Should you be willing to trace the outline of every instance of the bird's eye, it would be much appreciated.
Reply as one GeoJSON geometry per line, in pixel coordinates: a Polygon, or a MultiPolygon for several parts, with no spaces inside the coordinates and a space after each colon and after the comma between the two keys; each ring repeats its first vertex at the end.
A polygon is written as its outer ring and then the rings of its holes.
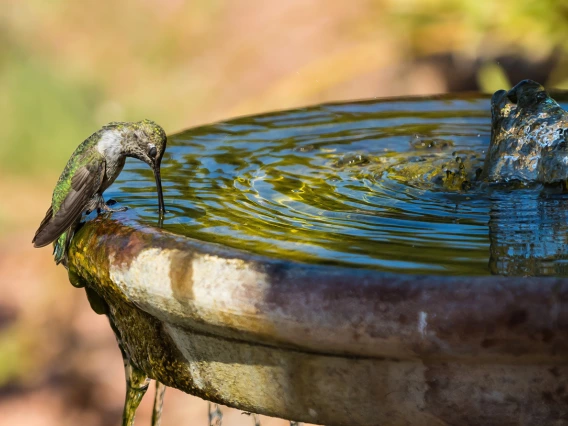
{"type": "Polygon", "coordinates": [[[155,146],[151,146],[148,151],[148,155],[152,158],[155,158],[157,154],[157,150],[155,146]]]}

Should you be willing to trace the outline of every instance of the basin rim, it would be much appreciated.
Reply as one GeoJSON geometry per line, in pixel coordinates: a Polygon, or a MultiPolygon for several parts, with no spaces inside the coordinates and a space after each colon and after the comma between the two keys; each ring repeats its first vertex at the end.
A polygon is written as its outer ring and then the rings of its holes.
{"type": "Polygon", "coordinates": [[[542,362],[568,358],[568,279],[545,277],[459,276],[414,275],[390,273],[364,268],[303,263],[292,260],[281,260],[174,234],[158,228],[142,225],[126,215],[117,214],[112,218],[100,217],[86,223],[74,238],[70,254],[70,267],[81,276],[93,280],[110,282],[136,306],[166,323],[222,337],[314,353],[398,359],[434,359],[475,358],[476,362],[509,362],[542,362]]]}

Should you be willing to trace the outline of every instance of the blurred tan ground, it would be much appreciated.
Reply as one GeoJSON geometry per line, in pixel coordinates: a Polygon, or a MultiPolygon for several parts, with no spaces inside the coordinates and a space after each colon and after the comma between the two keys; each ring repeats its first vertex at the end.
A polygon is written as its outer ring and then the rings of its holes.
{"type": "MultiPolygon", "coordinates": [[[[522,78],[533,78],[553,87],[568,87],[567,47],[568,39],[568,10],[564,2],[457,0],[342,1],[338,0],[239,1],[179,0],[80,1],[5,0],[0,8],[0,240],[0,425],[49,426],[118,426],[122,408],[124,383],[121,359],[107,320],[91,312],[82,291],[69,286],[64,268],[54,266],[49,249],[33,250],[30,241],[48,205],[55,180],[75,146],[107,121],[152,118],[164,126],[169,133],[199,124],[239,115],[335,100],[423,94],[475,89],[494,90],[522,78]]],[[[206,403],[171,389],[167,390],[163,425],[206,424],[206,403]]],[[[236,410],[225,410],[225,425],[253,425],[253,420],[236,410]]],[[[151,397],[145,399],[136,424],[149,424],[151,397]]],[[[264,425],[284,424],[281,420],[263,420],[264,425]]]]}

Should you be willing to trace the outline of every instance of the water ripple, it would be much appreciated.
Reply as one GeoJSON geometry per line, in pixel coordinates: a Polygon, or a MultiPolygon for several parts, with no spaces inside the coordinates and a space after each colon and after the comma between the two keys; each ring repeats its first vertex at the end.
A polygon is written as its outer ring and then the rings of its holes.
{"type": "MultiPolygon", "coordinates": [[[[170,137],[168,149],[161,165],[168,213],[163,227],[173,232],[262,254],[318,263],[360,266],[395,272],[458,275],[466,274],[561,275],[566,273],[568,201],[563,194],[543,194],[542,188],[519,191],[479,188],[466,192],[445,190],[433,184],[395,179],[389,169],[398,156],[411,155],[411,142],[417,133],[426,138],[446,141],[451,147],[449,152],[433,152],[430,156],[451,157],[451,151],[475,152],[482,159],[489,140],[489,101],[485,97],[439,98],[333,104],[244,118],[189,130],[170,137]]],[[[110,196],[133,208],[129,212],[145,222],[156,223],[156,197],[151,171],[139,162],[129,161],[123,173],[110,190],[110,196]]]]}

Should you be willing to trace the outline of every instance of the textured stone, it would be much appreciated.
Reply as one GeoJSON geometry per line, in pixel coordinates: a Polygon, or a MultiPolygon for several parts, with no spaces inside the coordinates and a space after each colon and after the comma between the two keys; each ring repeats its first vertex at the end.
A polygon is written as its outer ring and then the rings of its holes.
{"type": "Polygon", "coordinates": [[[531,80],[524,80],[509,91],[500,90],[493,95],[491,103],[492,117],[492,129],[491,140],[482,175],[482,179],[493,182],[503,182],[515,180],[527,183],[533,182],[548,183],[565,182],[568,177],[568,114],[556,101],[552,99],[541,85],[531,80]]]}

